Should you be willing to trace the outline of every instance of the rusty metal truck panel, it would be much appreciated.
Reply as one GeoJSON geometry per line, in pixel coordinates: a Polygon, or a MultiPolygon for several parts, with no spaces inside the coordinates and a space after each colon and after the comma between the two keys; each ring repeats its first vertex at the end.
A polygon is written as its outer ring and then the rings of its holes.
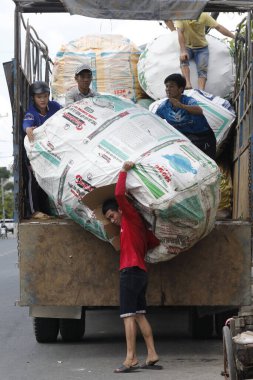
{"type": "MultiPolygon", "coordinates": [[[[88,306],[92,307],[107,306],[117,306],[119,299],[118,289],[119,285],[119,255],[110,244],[103,242],[71,221],[59,221],[45,222],[24,222],[19,225],[20,280],[21,284],[20,305],[43,305],[88,306]]],[[[169,261],[148,265],[149,274],[148,304],[153,306],[168,305],[245,305],[250,304],[250,286],[251,252],[250,248],[251,224],[243,222],[218,222],[213,232],[188,251],[169,261]]]]}
{"type": "Polygon", "coordinates": [[[250,283],[251,261],[251,225],[239,222],[227,223],[217,223],[215,228],[212,233],[198,243],[190,250],[184,253],[174,260],[163,265],[161,270],[162,286],[164,293],[164,304],[171,305],[249,305],[251,301],[250,283]]]}

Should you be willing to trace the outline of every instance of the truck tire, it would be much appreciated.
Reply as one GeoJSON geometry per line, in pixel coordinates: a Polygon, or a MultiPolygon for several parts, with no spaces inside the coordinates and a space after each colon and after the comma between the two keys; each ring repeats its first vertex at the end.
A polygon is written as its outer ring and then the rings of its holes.
{"type": "Polygon", "coordinates": [[[212,337],[213,335],[213,315],[207,315],[200,317],[198,314],[196,309],[191,310],[190,322],[190,326],[192,337],[196,339],[208,339],[212,337]]]}
{"type": "Polygon", "coordinates": [[[231,310],[220,313],[216,313],[215,316],[215,327],[217,336],[221,339],[223,338],[223,328],[225,324],[226,320],[234,316],[237,316],[238,314],[239,309],[231,309],[231,310]]]}
{"type": "Polygon", "coordinates": [[[223,329],[223,343],[224,363],[224,370],[223,374],[225,377],[225,379],[233,380],[237,380],[242,379],[240,375],[237,371],[235,356],[234,351],[232,337],[231,332],[228,326],[224,326],[223,329]]]}
{"type": "Polygon", "coordinates": [[[85,311],[83,308],[82,312],[81,319],[60,319],[60,322],[59,327],[61,336],[63,341],[66,342],[76,342],[82,340],[83,337],[85,332],[85,311]]]}
{"type": "Polygon", "coordinates": [[[49,318],[35,317],[33,320],[34,331],[35,337],[38,343],[49,343],[56,342],[57,340],[58,335],[59,331],[59,319],[57,318],[49,318]]]}

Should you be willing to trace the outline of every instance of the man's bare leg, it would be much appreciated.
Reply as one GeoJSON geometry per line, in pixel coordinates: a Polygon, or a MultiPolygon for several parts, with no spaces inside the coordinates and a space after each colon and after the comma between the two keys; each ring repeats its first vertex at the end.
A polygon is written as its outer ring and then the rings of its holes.
{"type": "Polygon", "coordinates": [[[135,316],[131,316],[129,317],[125,317],[124,320],[125,333],[126,339],[127,351],[126,358],[123,364],[127,367],[135,366],[138,362],[136,354],[136,336],[137,328],[136,323],[135,316]]]}
{"type": "Polygon", "coordinates": [[[188,65],[185,65],[181,66],[182,75],[185,77],[186,81],[186,89],[192,88],[190,77],[190,69],[188,65]]]}
{"type": "Polygon", "coordinates": [[[159,359],[155,349],[153,335],[151,327],[145,315],[143,314],[140,314],[136,315],[136,321],[140,329],[146,344],[147,350],[147,356],[146,363],[151,362],[157,362],[159,359]]]}
{"type": "Polygon", "coordinates": [[[199,77],[198,80],[198,89],[203,90],[204,92],[205,88],[205,87],[207,79],[204,77],[199,77]]]}

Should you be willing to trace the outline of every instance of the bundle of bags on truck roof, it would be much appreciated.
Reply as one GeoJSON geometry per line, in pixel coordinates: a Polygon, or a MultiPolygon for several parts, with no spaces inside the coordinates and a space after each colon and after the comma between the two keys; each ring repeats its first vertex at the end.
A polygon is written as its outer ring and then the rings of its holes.
{"type": "Polygon", "coordinates": [[[83,36],[62,46],[56,55],[53,69],[52,84],[52,97],[62,105],[65,105],[65,93],[76,85],[74,75],[77,67],[84,63],[88,64],[91,67],[93,76],[92,89],[97,92],[103,92],[125,97],[135,102],[144,97],[145,95],[138,81],[137,65],[141,51],[138,47],[127,38],[120,35],[89,35],[83,36]]]}
{"type": "Polygon", "coordinates": [[[162,242],[163,252],[147,255],[147,261],[153,262],[167,260],[181,252],[187,250],[210,232],[214,225],[216,213],[219,203],[219,170],[215,162],[198,149],[183,135],[159,117],[127,100],[111,95],[101,95],[79,101],[60,110],[40,127],[34,130],[35,141],[31,143],[25,137],[25,147],[38,183],[46,192],[59,210],[101,239],[111,242],[117,248],[119,230],[101,217],[101,203],[114,193],[114,188],[122,163],[128,159],[137,163],[127,178],[127,189],[135,206],[150,225],[158,239],[162,242]]]}

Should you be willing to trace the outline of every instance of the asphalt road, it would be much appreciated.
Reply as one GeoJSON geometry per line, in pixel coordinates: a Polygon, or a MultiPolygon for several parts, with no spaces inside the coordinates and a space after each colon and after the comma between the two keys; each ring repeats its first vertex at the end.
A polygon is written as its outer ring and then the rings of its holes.
{"type": "MultiPolygon", "coordinates": [[[[188,332],[188,317],[186,313],[175,310],[154,310],[148,315],[153,328],[157,349],[164,369],[160,371],[150,370],[137,370],[129,374],[114,374],[112,370],[122,363],[125,353],[125,345],[123,327],[116,310],[106,310],[88,311],[86,318],[86,331],[84,340],[79,343],[64,343],[60,341],[54,344],[38,344],[34,338],[31,318],[28,315],[28,309],[15,306],[15,301],[19,299],[16,239],[9,235],[9,239],[0,239],[0,376],[0,380],[58,380],[103,379],[108,380],[119,376],[125,378],[126,376],[137,379],[209,380],[219,380],[223,379],[220,375],[223,363],[222,344],[220,340],[215,338],[208,340],[192,340],[188,332]]],[[[137,346],[140,363],[145,360],[145,347],[141,338],[139,336],[137,346]]]]}

